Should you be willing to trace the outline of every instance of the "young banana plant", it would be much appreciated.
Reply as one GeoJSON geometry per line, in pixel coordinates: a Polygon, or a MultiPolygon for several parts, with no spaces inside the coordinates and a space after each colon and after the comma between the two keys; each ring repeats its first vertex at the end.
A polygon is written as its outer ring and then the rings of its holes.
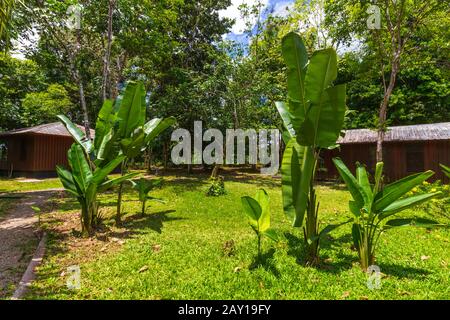
{"type": "Polygon", "coordinates": [[[102,192],[125,180],[130,179],[137,174],[131,174],[110,180],[106,177],[124,160],[125,156],[119,156],[105,165],[97,168],[93,170],[90,166],[83,148],[78,144],[74,143],[68,152],[68,160],[71,171],[57,165],[56,171],[66,191],[76,197],[81,206],[81,222],[83,235],[91,235],[98,223],[98,209],[97,196],[98,192],[102,192]]]}
{"type": "Polygon", "coordinates": [[[150,180],[151,179],[140,178],[142,179],[136,180],[131,180],[132,185],[133,189],[137,191],[139,196],[139,199],[142,205],[141,214],[142,217],[145,216],[146,206],[147,200],[151,200],[163,203],[165,203],[163,200],[149,195],[150,192],[154,189],[161,186],[162,182],[162,178],[150,180]]]}
{"type": "Polygon", "coordinates": [[[284,60],[287,66],[288,90],[288,102],[277,102],[276,106],[283,121],[285,131],[283,136],[286,146],[281,166],[282,176],[283,204],[285,213],[292,221],[294,227],[303,227],[306,213],[306,225],[304,229],[305,242],[307,254],[307,264],[316,264],[318,260],[319,241],[322,236],[340,225],[325,228],[323,233],[319,231],[318,216],[318,206],[313,185],[315,173],[321,149],[334,147],[343,127],[346,108],[346,84],[334,85],[333,83],[337,77],[337,53],[332,49],[319,50],[313,53],[310,60],[305,46],[300,36],[292,32],[284,37],[282,41],[282,51],[284,60]]]}
{"type": "Polygon", "coordinates": [[[256,234],[258,241],[258,260],[261,261],[261,242],[263,235],[275,241],[277,240],[277,236],[274,230],[270,228],[270,217],[269,196],[264,189],[259,189],[254,198],[247,196],[241,198],[242,205],[247,216],[250,225],[256,234]]]}
{"type": "Polygon", "coordinates": [[[378,242],[381,235],[384,231],[397,227],[409,226],[426,227],[432,227],[439,226],[439,223],[431,220],[421,218],[393,219],[394,215],[406,209],[425,202],[442,194],[441,192],[437,192],[412,196],[404,196],[415,187],[421,184],[432,176],[434,172],[430,171],[414,174],[383,187],[382,184],[383,162],[377,163],[374,179],[374,184],[370,184],[367,172],[363,165],[357,164],[356,178],[346,166],[340,158],[334,158],[333,161],[340,175],[352,196],[353,200],[349,202],[349,208],[353,216],[352,236],[354,245],[358,252],[362,270],[367,270],[367,268],[375,262],[375,253],[378,242]]]}

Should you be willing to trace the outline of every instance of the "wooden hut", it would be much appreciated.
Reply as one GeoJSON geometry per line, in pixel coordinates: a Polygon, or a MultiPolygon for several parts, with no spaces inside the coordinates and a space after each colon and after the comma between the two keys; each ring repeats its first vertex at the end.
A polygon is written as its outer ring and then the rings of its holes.
{"type": "MultiPolygon", "coordinates": [[[[385,174],[388,181],[396,180],[411,174],[427,170],[432,170],[436,173],[432,180],[441,180],[449,182],[441,170],[439,164],[450,165],[450,122],[443,123],[391,127],[387,130],[383,147],[383,154],[385,166],[385,174]]],[[[326,179],[334,179],[338,177],[338,173],[332,161],[333,157],[339,156],[354,173],[356,161],[365,164],[372,174],[376,163],[376,154],[377,132],[369,129],[346,130],[345,136],[338,140],[340,148],[330,151],[323,152],[321,159],[319,178],[326,179]]]]}
{"type": "MultiPolygon", "coordinates": [[[[0,174],[8,176],[17,176],[36,177],[36,178],[56,176],[55,168],[57,164],[67,166],[67,152],[74,140],[62,123],[57,122],[24,129],[19,129],[7,132],[0,133],[0,174]]],[[[79,126],[83,131],[85,129],[79,126]]],[[[91,136],[95,133],[92,131],[91,136]]]]}

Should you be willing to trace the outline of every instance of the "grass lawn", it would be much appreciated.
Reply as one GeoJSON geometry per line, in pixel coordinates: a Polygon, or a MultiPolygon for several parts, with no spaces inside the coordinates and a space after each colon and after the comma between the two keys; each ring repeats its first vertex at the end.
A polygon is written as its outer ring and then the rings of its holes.
{"type": "MultiPolygon", "coordinates": [[[[52,200],[48,210],[44,210],[44,226],[50,233],[47,256],[37,272],[38,276],[28,297],[34,299],[450,299],[449,273],[450,231],[445,229],[431,231],[415,228],[391,230],[382,237],[377,254],[377,263],[383,275],[381,289],[372,291],[367,288],[367,275],[360,270],[356,252],[351,249],[350,224],[338,229],[324,243],[321,251],[322,263],[318,268],[304,267],[302,256],[302,234],[300,230],[293,229],[282,212],[280,181],[245,175],[226,176],[227,195],[219,197],[205,197],[206,176],[165,176],[165,185],[152,195],[165,199],[167,204],[151,203],[145,218],[139,216],[140,206],[136,196],[130,189],[126,189],[124,208],[126,213],[123,228],[115,228],[111,217],[115,211],[116,200],[114,192],[100,196],[103,206],[101,212],[105,219],[105,228],[93,239],[83,239],[78,236],[78,206],[75,200],[62,195],[52,200]],[[253,195],[259,187],[266,188],[271,198],[272,225],[282,236],[277,244],[266,238],[263,242],[264,256],[262,265],[255,265],[257,242],[241,208],[240,196],[253,195]],[[78,264],[81,268],[81,289],[73,291],[66,288],[66,268],[78,264]]],[[[321,220],[324,224],[345,221],[349,216],[347,209],[349,194],[339,186],[320,186],[318,190],[321,203],[321,220]]],[[[415,209],[415,215],[425,216],[424,212],[415,209]]],[[[0,189],[6,188],[1,180],[0,189]]]]}
{"type": "Polygon", "coordinates": [[[58,178],[46,179],[35,179],[31,180],[21,178],[13,179],[0,178],[0,194],[3,193],[24,192],[31,191],[44,190],[49,189],[62,188],[62,184],[60,182],[58,178]]]}

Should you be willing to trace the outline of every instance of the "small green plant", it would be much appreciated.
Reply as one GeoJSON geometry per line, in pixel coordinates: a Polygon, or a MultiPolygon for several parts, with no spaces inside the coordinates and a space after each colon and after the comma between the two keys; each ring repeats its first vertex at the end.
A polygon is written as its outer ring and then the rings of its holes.
{"type": "Polygon", "coordinates": [[[41,222],[41,209],[39,207],[35,206],[31,206],[31,208],[35,213],[36,214],[38,215],[38,228],[40,228],[41,222]]]}
{"type": "Polygon", "coordinates": [[[256,194],[255,198],[245,196],[241,198],[242,205],[247,216],[250,225],[256,234],[258,241],[258,259],[260,262],[261,256],[261,240],[263,236],[265,236],[275,241],[277,240],[276,232],[272,229],[270,229],[270,213],[269,196],[264,189],[260,189],[256,194]]]}
{"type": "Polygon", "coordinates": [[[139,195],[139,201],[142,203],[141,216],[145,215],[147,200],[151,200],[163,203],[165,202],[161,199],[156,198],[149,195],[150,192],[156,188],[161,186],[163,180],[162,178],[154,179],[148,179],[142,178],[136,181],[132,180],[131,181],[133,189],[137,191],[139,195]]]}
{"type": "Polygon", "coordinates": [[[382,188],[382,176],[384,164],[381,162],[376,165],[374,184],[370,184],[367,172],[363,165],[357,164],[356,178],[346,166],[340,158],[334,158],[333,161],[336,167],[352,196],[353,200],[349,202],[349,208],[354,217],[353,219],[352,234],[354,245],[358,252],[362,270],[367,270],[370,265],[374,264],[375,260],[375,252],[380,236],[385,231],[397,227],[410,226],[425,227],[429,228],[439,225],[436,221],[420,218],[412,218],[390,219],[396,214],[408,208],[418,205],[441,195],[441,192],[428,193],[412,196],[407,195],[410,191],[421,184],[432,176],[434,172],[428,171],[411,175],[388,185],[382,188]]]}
{"type": "Polygon", "coordinates": [[[225,185],[223,177],[219,176],[215,177],[211,177],[209,180],[210,184],[207,191],[207,196],[218,196],[225,195],[226,193],[225,185]]]}

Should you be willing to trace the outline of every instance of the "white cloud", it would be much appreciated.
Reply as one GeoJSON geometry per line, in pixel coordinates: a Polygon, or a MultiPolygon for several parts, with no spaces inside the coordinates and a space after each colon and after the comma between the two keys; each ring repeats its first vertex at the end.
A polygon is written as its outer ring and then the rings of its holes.
{"type": "Polygon", "coordinates": [[[273,15],[275,16],[282,17],[286,17],[289,13],[290,10],[294,7],[294,3],[293,2],[288,0],[289,1],[281,1],[276,3],[273,9],[273,15]]]}
{"type": "MultiPolygon", "coordinates": [[[[220,17],[227,18],[235,19],[235,23],[232,28],[230,32],[237,34],[243,34],[246,27],[246,21],[242,18],[239,10],[239,6],[244,3],[250,7],[258,3],[258,0],[232,0],[232,5],[224,10],[220,10],[219,13],[220,17]]],[[[263,10],[268,6],[269,0],[260,0],[263,6],[263,10]]],[[[253,26],[256,22],[256,17],[249,21],[253,26]]]]}

